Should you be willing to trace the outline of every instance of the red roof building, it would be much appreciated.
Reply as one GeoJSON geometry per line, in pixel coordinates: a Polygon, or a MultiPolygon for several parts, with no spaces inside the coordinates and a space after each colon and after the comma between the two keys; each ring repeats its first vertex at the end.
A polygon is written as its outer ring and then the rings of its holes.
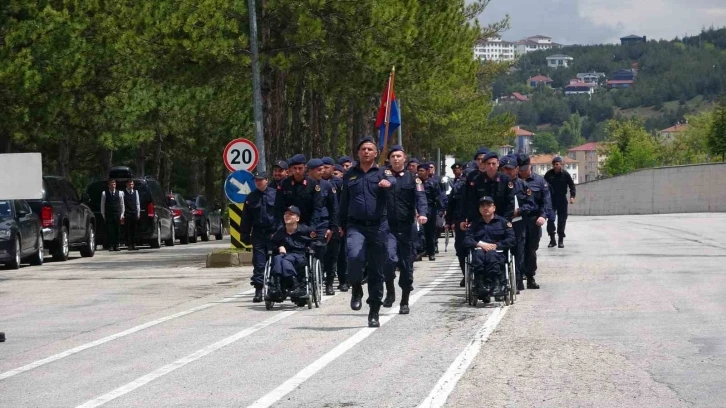
{"type": "Polygon", "coordinates": [[[553,81],[552,79],[546,76],[540,75],[535,75],[537,76],[532,77],[527,80],[527,84],[532,87],[536,87],[541,84],[542,84],[546,86],[550,86],[553,81]]]}
{"type": "Polygon", "coordinates": [[[596,142],[591,142],[569,149],[568,152],[568,157],[577,161],[578,169],[578,183],[593,181],[599,178],[599,169],[606,157],[598,151],[601,144],[596,142]]]}

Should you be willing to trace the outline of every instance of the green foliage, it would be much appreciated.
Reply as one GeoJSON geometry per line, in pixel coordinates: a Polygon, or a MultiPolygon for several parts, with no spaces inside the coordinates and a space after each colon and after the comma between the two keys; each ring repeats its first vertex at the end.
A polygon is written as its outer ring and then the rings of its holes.
{"type": "Polygon", "coordinates": [[[541,132],[537,133],[533,140],[533,146],[536,153],[541,154],[553,154],[559,152],[559,146],[556,135],[550,132],[541,132]]]}
{"type": "Polygon", "coordinates": [[[721,156],[722,161],[726,160],[726,96],[720,99],[716,109],[713,113],[712,123],[707,138],[707,143],[710,153],[715,156],[721,156]]]}
{"type": "Polygon", "coordinates": [[[613,176],[630,172],[637,169],[654,167],[658,161],[658,151],[659,147],[652,135],[647,132],[640,122],[633,120],[627,121],[609,121],[606,127],[607,137],[604,149],[608,157],[603,166],[603,172],[605,176],[613,176]]]}
{"type": "Polygon", "coordinates": [[[560,129],[558,136],[558,145],[564,148],[571,148],[585,143],[585,140],[582,135],[583,122],[583,118],[576,114],[572,114],[560,129]]]}

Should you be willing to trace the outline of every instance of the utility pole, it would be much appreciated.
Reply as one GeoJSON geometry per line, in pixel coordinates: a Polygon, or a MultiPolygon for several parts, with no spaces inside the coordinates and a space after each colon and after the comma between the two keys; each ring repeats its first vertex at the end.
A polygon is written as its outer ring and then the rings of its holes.
{"type": "Polygon", "coordinates": [[[250,27],[251,69],[252,67],[253,95],[253,103],[255,130],[255,143],[259,153],[259,159],[257,167],[260,171],[266,171],[266,161],[264,137],[261,86],[258,43],[257,38],[257,30],[256,7],[255,0],[248,0],[250,27]]]}

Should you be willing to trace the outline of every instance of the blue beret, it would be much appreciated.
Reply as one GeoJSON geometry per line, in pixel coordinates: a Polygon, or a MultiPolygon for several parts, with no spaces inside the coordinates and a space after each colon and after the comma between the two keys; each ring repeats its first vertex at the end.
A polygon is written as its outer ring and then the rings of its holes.
{"type": "Polygon", "coordinates": [[[305,156],[301,154],[295,154],[288,162],[290,166],[304,164],[306,164],[307,161],[305,156]]]}
{"type": "Polygon", "coordinates": [[[479,201],[480,204],[488,202],[494,203],[495,202],[493,198],[490,196],[484,196],[480,198],[479,201]]]}
{"type": "Polygon", "coordinates": [[[314,158],[309,161],[308,161],[306,166],[307,166],[308,169],[314,169],[323,166],[324,164],[322,160],[317,158],[314,158]]]}
{"type": "Polygon", "coordinates": [[[335,164],[333,168],[334,168],[334,171],[337,171],[344,172],[344,168],[339,164],[335,164]]]}
{"type": "Polygon", "coordinates": [[[342,165],[345,163],[350,162],[352,162],[352,159],[348,156],[343,156],[338,159],[337,164],[342,165]]]}
{"type": "Polygon", "coordinates": [[[273,168],[278,167],[284,170],[287,170],[288,168],[288,164],[287,162],[283,160],[278,160],[280,161],[275,162],[273,166],[273,168]]]}
{"type": "Polygon", "coordinates": [[[498,153],[494,152],[489,152],[487,153],[486,153],[483,159],[483,161],[486,161],[492,158],[497,158],[498,160],[499,156],[498,153]]]}
{"type": "Polygon", "coordinates": [[[400,145],[395,145],[391,147],[388,153],[388,156],[386,157],[390,157],[390,155],[394,152],[399,151],[403,152],[404,151],[402,146],[400,145]]]}
{"type": "Polygon", "coordinates": [[[517,157],[518,165],[523,169],[521,170],[525,170],[528,168],[526,167],[530,165],[530,159],[529,155],[525,154],[518,154],[517,157]]]}
{"type": "Polygon", "coordinates": [[[412,163],[419,164],[419,160],[415,158],[411,158],[408,162],[407,164],[410,165],[412,163]]]}
{"type": "Polygon", "coordinates": [[[268,179],[267,172],[263,171],[259,171],[255,173],[254,176],[255,179],[268,179]]]}
{"type": "Polygon", "coordinates": [[[363,144],[367,143],[371,143],[376,146],[376,149],[378,146],[372,137],[365,137],[359,141],[357,145],[356,150],[359,150],[363,144]]]}
{"type": "Polygon", "coordinates": [[[559,156],[555,156],[552,161],[552,165],[553,164],[557,162],[563,162],[563,158],[559,156]]]}
{"type": "Polygon", "coordinates": [[[477,157],[481,155],[485,155],[489,153],[489,149],[486,147],[480,147],[476,152],[473,158],[475,161],[477,157]]]}
{"type": "Polygon", "coordinates": [[[420,163],[422,164],[418,164],[417,169],[422,170],[420,169],[428,170],[429,168],[428,164],[426,163],[420,163]]]}
{"type": "Polygon", "coordinates": [[[501,158],[500,163],[501,167],[509,167],[514,168],[518,166],[518,162],[517,158],[513,155],[510,154],[501,158]]]}
{"type": "Polygon", "coordinates": [[[285,212],[292,212],[299,216],[301,215],[301,212],[298,207],[294,206],[290,206],[285,209],[285,212]]]}
{"type": "Polygon", "coordinates": [[[454,163],[451,167],[452,170],[457,169],[461,169],[462,167],[463,166],[459,163],[454,163]]]}
{"type": "Polygon", "coordinates": [[[334,165],[335,163],[335,161],[330,157],[324,157],[321,159],[324,165],[334,165]]]}

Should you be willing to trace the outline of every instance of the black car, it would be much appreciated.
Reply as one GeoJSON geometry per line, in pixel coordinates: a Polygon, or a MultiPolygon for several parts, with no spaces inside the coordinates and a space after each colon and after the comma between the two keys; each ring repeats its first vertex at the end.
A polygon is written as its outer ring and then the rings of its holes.
{"type": "Polygon", "coordinates": [[[40,217],[45,248],[49,250],[55,261],[64,261],[68,259],[70,250],[79,250],[83,257],[91,257],[95,255],[96,240],[95,242],[96,219],[90,208],[86,204],[82,203],[75,189],[67,179],[54,176],[43,176],[43,197],[39,200],[26,200],[34,212],[40,217]]]}
{"type": "Polygon", "coordinates": [[[217,240],[223,239],[223,227],[221,213],[221,208],[211,208],[208,203],[206,198],[201,195],[191,197],[187,198],[187,203],[191,208],[195,216],[197,228],[197,234],[201,237],[202,241],[209,241],[211,235],[214,235],[217,240]]]}
{"type": "Polygon", "coordinates": [[[0,200],[0,263],[5,263],[9,269],[18,269],[22,261],[26,259],[33,265],[43,265],[43,238],[40,219],[32,210],[25,200],[0,200]]]}
{"type": "Polygon", "coordinates": [[[167,195],[167,204],[172,212],[174,223],[175,233],[177,237],[179,237],[180,244],[196,243],[197,241],[195,216],[186,201],[180,194],[176,193],[167,195]]]}
{"type": "MultiPolygon", "coordinates": [[[[159,182],[150,177],[139,178],[134,176],[129,167],[113,167],[109,174],[109,178],[116,180],[116,184],[119,191],[125,191],[127,179],[132,179],[139,194],[140,206],[140,219],[137,224],[137,235],[136,240],[137,244],[147,243],[153,248],[160,248],[163,240],[166,246],[174,246],[176,240],[172,213],[167,204],[165,196],[159,182]]],[[[107,180],[92,182],[86,189],[85,198],[101,226],[102,224],[103,217],[100,210],[101,193],[107,189],[107,180]]],[[[104,245],[104,249],[108,249],[107,232],[105,228],[98,228],[96,235],[96,242],[104,245]]],[[[121,227],[121,232],[120,236],[122,241],[125,233],[123,224],[121,227]]]]}

